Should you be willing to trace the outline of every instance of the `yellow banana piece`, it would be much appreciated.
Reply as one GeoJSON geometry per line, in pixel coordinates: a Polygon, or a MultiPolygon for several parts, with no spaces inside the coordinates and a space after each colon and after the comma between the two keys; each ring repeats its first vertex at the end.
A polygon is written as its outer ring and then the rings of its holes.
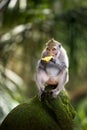
{"type": "Polygon", "coordinates": [[[41,59],[42,60],[48,62],[54,57],[52,56],[48,56],[41,59]]]}

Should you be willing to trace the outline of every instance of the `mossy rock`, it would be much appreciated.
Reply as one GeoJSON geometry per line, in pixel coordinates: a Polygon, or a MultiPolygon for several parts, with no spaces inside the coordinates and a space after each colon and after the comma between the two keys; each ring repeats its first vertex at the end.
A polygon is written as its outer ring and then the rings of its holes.
{"type": "Polygon", "coordinates": [[[28,102],[20,105],[15,108],[10,112],[2,123],[0,127],[0,130],[73,130],[74,128],[74,126],[73,121],[75,116],[75,112],[73,108],[69,102],[67,95],[66,96],[65,92],[61,92],[56,99],[52,98],[52,96],[50,94],[46,93],[44,95],[41,101],[38,96],[35,97],[28,102]]]}

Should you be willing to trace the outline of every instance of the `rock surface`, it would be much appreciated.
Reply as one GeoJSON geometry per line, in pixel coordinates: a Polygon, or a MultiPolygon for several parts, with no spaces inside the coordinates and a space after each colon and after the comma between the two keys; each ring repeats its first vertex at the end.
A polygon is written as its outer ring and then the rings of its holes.
{"type": "Polygon", "coordinates": [[[56,99],[52,98],[52,97],[49,93],[45,93],[42,98],[42,100],[40,100],[38,96],[35,97],[28,102],[25,103],[20,105],[15,108],[10,112],[2,123],[0,127],[0,130],[73,130],[74,128],[74,126],[73,121],[75,116],[75,112],[73,108],[69,102],[69,100],[65,92],[61,92],[56,99]]]}

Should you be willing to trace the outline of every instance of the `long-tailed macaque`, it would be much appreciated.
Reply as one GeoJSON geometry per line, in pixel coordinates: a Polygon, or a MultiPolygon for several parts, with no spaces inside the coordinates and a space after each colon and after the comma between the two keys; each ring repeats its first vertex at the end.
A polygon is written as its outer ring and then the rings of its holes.
{"type": "Polygon", "coordinates": [[[46,48],[43,51],[41,57],[41,58],[38,62],[36,74],[36,81],[40,94],[40,95],[45,91],[45,87],[47,87],[44,85],[55,85],[58,86],[54,89],[50,90],[53,97],[55,97],[59,94],[62,89],[64,89],[64,85],[68,82],[68,69],[69,65],[68,58],[66,51],[61,44],[61,43],[58,42],[53,39],[49,40],[46,44],[46,48]]]}

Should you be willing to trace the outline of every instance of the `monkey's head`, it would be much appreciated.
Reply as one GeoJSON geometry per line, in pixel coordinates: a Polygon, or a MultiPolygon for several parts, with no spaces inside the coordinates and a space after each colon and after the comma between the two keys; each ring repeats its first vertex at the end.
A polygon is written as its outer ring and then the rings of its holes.
{"type": "Polygon", "coordinates": [[[60,43],[57,41],[53,39],[49,40],[46,44],[46,51],[48,56],[51,56],[56,57],[54,56],[59,55],[61,47],[61,43],[60,43]]]}

